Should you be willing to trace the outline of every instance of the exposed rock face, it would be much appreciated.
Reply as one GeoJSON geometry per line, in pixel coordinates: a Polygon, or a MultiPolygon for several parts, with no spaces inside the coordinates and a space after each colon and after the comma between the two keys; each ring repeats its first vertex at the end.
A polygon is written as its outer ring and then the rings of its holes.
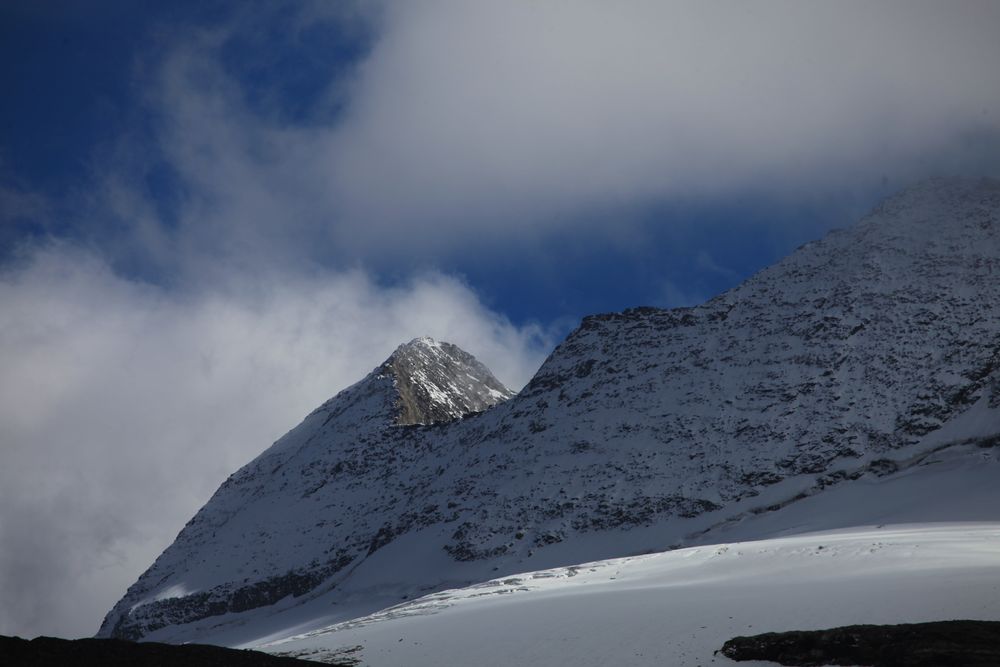
{"type": "Polygon", "coordinates": [[[684,533],[668,521],[699,517],[779,488],[787,480],[829,485],[874,462],[928,446],[942,426],[978,405],[1000,403],[1000,187],[994,182],[933,181],[889,199],[859,224],[802,247],[783,261],[699,307],[672,310],[645,308],[585,318],[518,395],[478,414],[441,422],[507,396],[488,372],[455,347],[414,341],[362,381],[338,394],[260,456],[230,478],[108,615],[100,633],[106,636],[193,639],[206,630],[196,621],[272,604],[287,596],[364,599],[390,590],[409,594],[511,572],[578,561],[578,544],[587,544],[587,558],[622,556],[622,535],[645,548],[664,548],[684,533]],[[375,554],[392,568],[365,566],[375,554]]]}
{"type": "MultiPolygon", "coordinates": [[[[286,657],[280,657],[256,651],[224,648],[217,646],[191,644],[182,646],[150,642],[136,643],[114,639],[86,639],[70,640],[48,637],[40,637],[30,640],[13,637],[0,636],[0,664],[19,667],[132,667],[139,665],[158,667],[313,667],[320,663],[286,657]]],[[[329,664],[350,667],[355,663],[342,662],[329,664]]]]}
{"type": "Polygon", "coordinates": [[[815,667],[825,665],[860,665],[872,667],[964,667],[1000,665],[1000,622],[963,620],[894,625],[865,625],[847,626],[828,630],[769,633],[746,637],[737,637],[726,642],[720,652],[734,661],[769,661],[788,666],[815,667]]]}
{"type": "Polygon", "coordinates": [[[480,412],[513,396],[513,392],[502,385],[487,368],[471,355],[450,343],[439,343],[425,336],[402,346],[382,365],[381,372],[393,378],[399,398],[397,423],[402,425],[429,424],[453,420],[475,412],[480,412]]]}

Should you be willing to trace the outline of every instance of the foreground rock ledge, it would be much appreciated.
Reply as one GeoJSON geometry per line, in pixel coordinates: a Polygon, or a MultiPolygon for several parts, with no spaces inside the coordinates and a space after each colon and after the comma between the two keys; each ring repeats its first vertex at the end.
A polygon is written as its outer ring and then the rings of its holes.
{"type": "Polygon", "coordinates": [[[159,643],[138,643],[113,639],[89,639],[69,640],[47,637],[39,637],[30,641],[16,637],[0,636],[0,664],[21,667],[80,667],[84,666],[117,667],[182,667],[277,667],[314,666],[319,663],[285,657],[279,657],[256,651],[232,649],[208,645],[174,645],[159,643]]]}
{"type": "Polygon", "coordinates": [[[855,625],[815,631],[795,631],[736,637],[727,641],[721,649],[722,654],[735,661],[759,660],[770,661],[789,666],[853,665],[869,667],[980,667],[985,666],[1000,667],[1000,622],[986,621],[955,620],[929,623],[890,625],[855,625]]]}

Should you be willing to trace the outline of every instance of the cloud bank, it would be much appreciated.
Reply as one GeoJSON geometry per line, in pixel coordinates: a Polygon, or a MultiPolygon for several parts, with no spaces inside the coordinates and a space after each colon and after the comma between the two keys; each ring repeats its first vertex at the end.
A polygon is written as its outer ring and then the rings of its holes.
{"type": "Polygon", "coordinates": [[[35,253],[25,264],[0,274],[0,441],[4,450],[0,476],[0,623],[4,634],[92,635],[107,610],[228,475],[257,454],[334,392],[361,378],[402,342],[424,333],[456,343],[477,355],[504,381],[518,388],[536,368],[551,342],[539,329],[516,327],[483,307],[474,293],[458,280],[437,274],[424,274],[395,287],[379,286],[360,270],[273,282],[241,276],[238,289],[214,288],[184,295],[120,278],[99,259],[71,248],[57,247],[35,253]]]}
{"type": "Polygon", "coordinates": [[[122,217],[155,259],[204,256],[206,249],[261,262],[300,256],[444,259],[474,250],[523,243],[526,238],[572,230],[599,238],[617,235],[623,212],[660,201],[722,199],[753,194],[790,200],[877,188],[886,180],[895,188],[927,175],[1000,174],[1000,81],[994,73],[1000,58],[1000,6],[990,0],[805,3],[781,0],[766,3],[720,2],[471,2],[419,0],[387,4],[376,14],[377,34],[367,54],[331,81],[306,122],[260,112],[247,103],[247,83],[223,56],[234,29],[187,32],[148,71],[148,104],[156,113],[159,149],[185,188],[177,222],[170,229],[138,224],[134,210],[122,217]]]}
{"type": "Polygon", "coordinates": [[[996,169],[1000,126],[1000,80],[994,74],[1000,58],[1000,6],[990,1],[807,3],[779,0],[770,2],[528,2],[478,3],[439,1],[391,4],[380,43],[363,66],[345,118],[324,146],[333,192],[345,221],[343,235],[367,232],[367,240],[404,224],[411,236],[455,234],[466,228],[488,228],[496,235],[517,234],[540,224],[557,225],[579,211],[659,198],[729,195],[753,189],[793,197],[801,191],[873,184],[886,175],[898,183],[939,171],[996,169]]]}

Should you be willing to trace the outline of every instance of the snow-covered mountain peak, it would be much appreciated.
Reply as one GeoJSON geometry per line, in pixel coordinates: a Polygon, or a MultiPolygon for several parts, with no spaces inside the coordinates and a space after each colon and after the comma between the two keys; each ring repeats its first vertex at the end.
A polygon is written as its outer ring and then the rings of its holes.
{"type": "Polygon", "coordinates": [[[438,347],[442,344],[429,336],[419,336],[406,343],[402,344],[397,348],[397,352],[411,350],[411,349],[432,348],[438,347]]]}
{"type": "Polygon", "coordinates": [[[392,377],[398,397],[396,423],[401,425],[428,424],[449,421],[474,412],[480,412],[513,396],[514,392],[505,387],[483,364],[470,354],[450,343],[436,341],[429,337],[419,337],[399,347],[380,368],[392,377]]]}
{"type": "Polygon", "coordinates": [[[370,423],[377,429],[389,426],[426,425],[449,421],[482,411],[514,395],[477,359],[454,344],[438,341],[428,337],[419,337],[399,346],[390,356],[363,379],[338,393],[315,410],[312,415],[323,414],[324,424],[339,423],[353,431],[370,423]]]}

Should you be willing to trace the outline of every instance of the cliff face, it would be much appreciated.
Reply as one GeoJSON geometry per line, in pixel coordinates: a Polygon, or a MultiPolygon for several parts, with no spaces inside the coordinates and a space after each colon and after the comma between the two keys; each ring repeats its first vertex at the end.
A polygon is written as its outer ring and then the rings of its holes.
{"type": "Polygon", "coordinates": [[[453,346],[415,340],[412,354],[396,355],[362,381],[331,399],[272,447],[229,479],[108,615],[101,636],[191,639],[281,601],[280,608],[319,598],[375,607],[396,596],[513,572],[664,546],[748,503],[771,503],[794,488],[823,488],[947,442],[948,423],[985,406],[1000,407],[1000,187],[997,183],[932,181],[887,200],[859,224],[808,244],[784,260],[701,306],[678,310],[641,309],[588,317],[550,356],[527,387],[512,398],[479,363],[453,346]]]}

